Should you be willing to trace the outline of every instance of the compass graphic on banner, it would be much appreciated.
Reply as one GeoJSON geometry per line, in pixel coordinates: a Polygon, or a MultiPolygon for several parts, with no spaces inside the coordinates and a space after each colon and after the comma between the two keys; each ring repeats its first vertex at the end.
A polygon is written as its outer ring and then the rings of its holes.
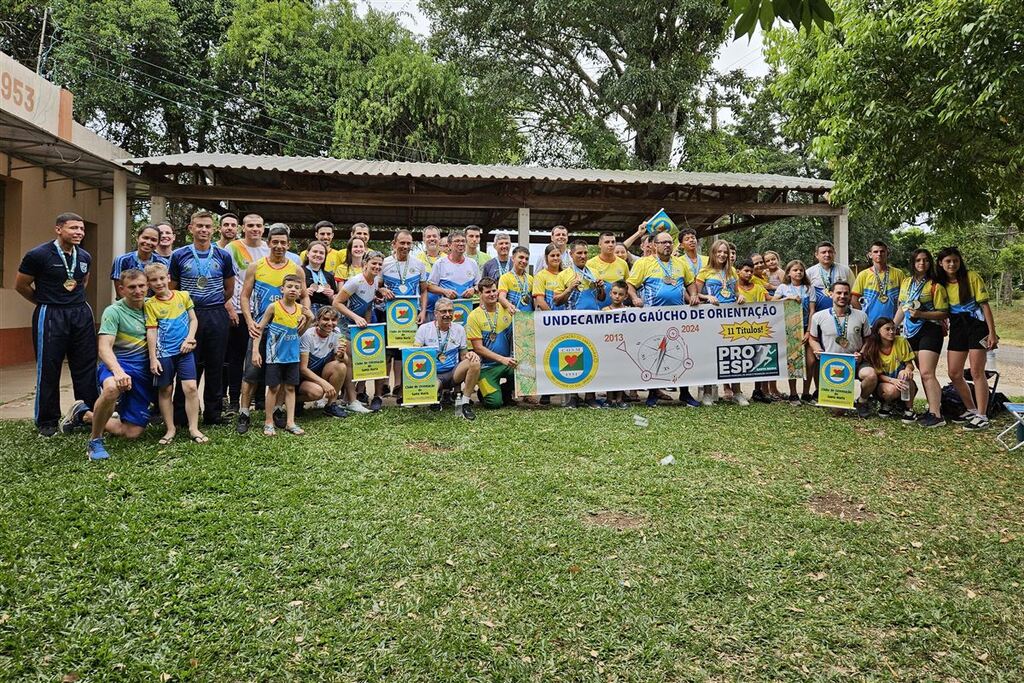
{"type": "Polygon", "coordinates": [[[628,348],[626,342],[620,343],[616,349],[625,352],[636,365],[640,372],[641,380],[646,382],[655,379],[675,382],[694,366],[689,354],[687,344],[680,338],[679,329],[669,328],[664,335],[657,335],[630,344],[628,348]]]}

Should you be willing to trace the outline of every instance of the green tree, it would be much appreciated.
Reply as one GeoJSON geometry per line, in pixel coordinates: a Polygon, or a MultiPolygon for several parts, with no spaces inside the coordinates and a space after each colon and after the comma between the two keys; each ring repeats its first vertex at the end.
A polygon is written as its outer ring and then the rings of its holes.
{"type": "Polygon", "coordinates": [[[768,61],[781,69],[773,85],[787,119],[787,129],[793,137],[813,140],[812,153],[832,170],[838,200],[870,198],[894,221],[911,221],[925,213],[937,223],[980,220],[988,215],[1005,224],[1020,216],[1024,203],[1024,65],[1021,28],[1024,24],[1024,5],[1012,0],[836,0],[837,24],[812,33],[773,30],[768,39],[768,61]]]}
{"type": "Polygon", "coordinates": [[[731,11],[736,39],[744,35],[752,36],[759,25],[763,31],[769,30],[777,20],[810,31],[815,24],[820,29],[824,29],[826,23],[832,23],[835,19],[833,11],[825,0],[727,0],[731,11]]]}
{"type": "Polygon", "coordinates": [[[432,43],[443,56],[457,62],[479,80],[483,89],[504,101],[511,101],[522,112],[521,123],[534,142],[533,157],[546,161],[614,167],[669,167],[677,132],[687,130],[690,117],[700,104],[700,90],[726,32],[729,10],[717,0],[642,0],[630,3],[607,0],[426,0],[423,6],[433,25],[432,43]]]}

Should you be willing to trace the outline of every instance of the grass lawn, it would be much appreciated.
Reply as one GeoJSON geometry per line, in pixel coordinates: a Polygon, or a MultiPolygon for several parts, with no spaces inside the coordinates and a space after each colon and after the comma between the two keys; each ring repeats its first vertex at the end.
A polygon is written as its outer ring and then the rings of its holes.
{"type": "Polygon", "coordinates": [[[109,440],[114,457],[106,465],[86,462],[83,436],[37,440],[26,423],[0,424],[0,680],[211,680],[577,680],[810,679],[1021,680],[1024,662],[1024,456],[997,451],[994,433],[964,434],[958,427],[927,431],[885,420],[824,419],[819,409],[772,406],[621,411],[509,410],[482,414],[473,424],[419,410],[392,410],[365,419],[307,420],[307,437],[236,437],[225,428],[210,430],[214,444],[156,446],[157,430],[138,445],[109,440]],[[632,424],[634,411],[651,419],[646,430],[632,424]],[[676,465],[658,466],[665,454],[675,455],[676,465]]]}
{"type": "Polygon", "coordinates": [[[1003,306],[993,306],[993,314],[996,325],[996,329],[1002,341],[1019,346],[1024,346],[1024,301],[1016,301],[1013,305],[1003,306]]]}

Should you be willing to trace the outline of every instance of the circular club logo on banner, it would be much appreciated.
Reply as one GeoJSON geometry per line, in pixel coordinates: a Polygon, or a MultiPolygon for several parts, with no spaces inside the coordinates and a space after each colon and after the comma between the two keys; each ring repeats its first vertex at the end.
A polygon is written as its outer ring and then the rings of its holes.
{"type": "Polygon", "coordinates": [[[405,361],[405,371],[408,376],[415,380],[424,380],[429,377],[434,370],[435,361],[431,354],[422,351],[418,351],[409,354],[405,361]]]}
{"type": "Polygon", "coordinates": [[[587,384],[595,376],[598,365],[597,353],[591,342],[584,337],[572,333],[559,336],[550,343],[544,354],[544,366],[548,379],[557,386],[564,389],[574,390],[587,384]]]}
{"type": "Polygon", "coordinates": [[[412,323],[415,318],[415,308],[411,304],[404,302],[393,303],[390,309],[390,315],[391,321],[399,325],[407,325],[412,323]]]}
{"type": "Polygon", "coordinates": [[[375,330],[367,330],[358,335],[358,340],[356,345],[357,351],[360,355],[367,356],[372,356],[378,353],[383,346],[383,339],[381,334],[375,330]]]}
{"type": "Polygon", "coordinates": [[[841,359],[829,359],[823,366],[822,371],[823,375],[829,383],[835,386],[847,386],[853,382],[853,374],[850,367],[849,362],[841,359]]]}

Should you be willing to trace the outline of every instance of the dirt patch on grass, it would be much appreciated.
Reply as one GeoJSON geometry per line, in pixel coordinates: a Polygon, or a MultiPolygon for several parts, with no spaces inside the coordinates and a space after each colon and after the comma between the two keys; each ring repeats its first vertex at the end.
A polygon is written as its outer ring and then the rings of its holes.
{"type": "Polygon", "coordinates": [[[835,492],[830,492],[812,495],[808,502],[808,506],[811,511],[821,515],[835,517],[842,520],[856,522],[873,521],[878,518],[877,514],[869,511],[864,503],[853,501],[835,492]]]}
{"type": "Polygon", "coordinates": [[[640,528],[647,525],[646,519],[642,516],[623,512],[613,511],[595,511],[585,514],[582,521],[585,525],[592,526],[598,526],[613,529],[617,531],[623,531],[640,528]]]}
{"type": "Polygon", "coordinates": [[[406,446],[411,449],[427,454],[436,453],[445,453],[453,451],[454,447],[448,444],[433,441],[423,440],[405,442],[406,446]]]}
{"type": "Polygon", "coordinates": [[[732,465],[742,465],[740,459],[733,455],[719,451],[714,451],[708,454],[709,458],[716,461],[732,465]]]}

